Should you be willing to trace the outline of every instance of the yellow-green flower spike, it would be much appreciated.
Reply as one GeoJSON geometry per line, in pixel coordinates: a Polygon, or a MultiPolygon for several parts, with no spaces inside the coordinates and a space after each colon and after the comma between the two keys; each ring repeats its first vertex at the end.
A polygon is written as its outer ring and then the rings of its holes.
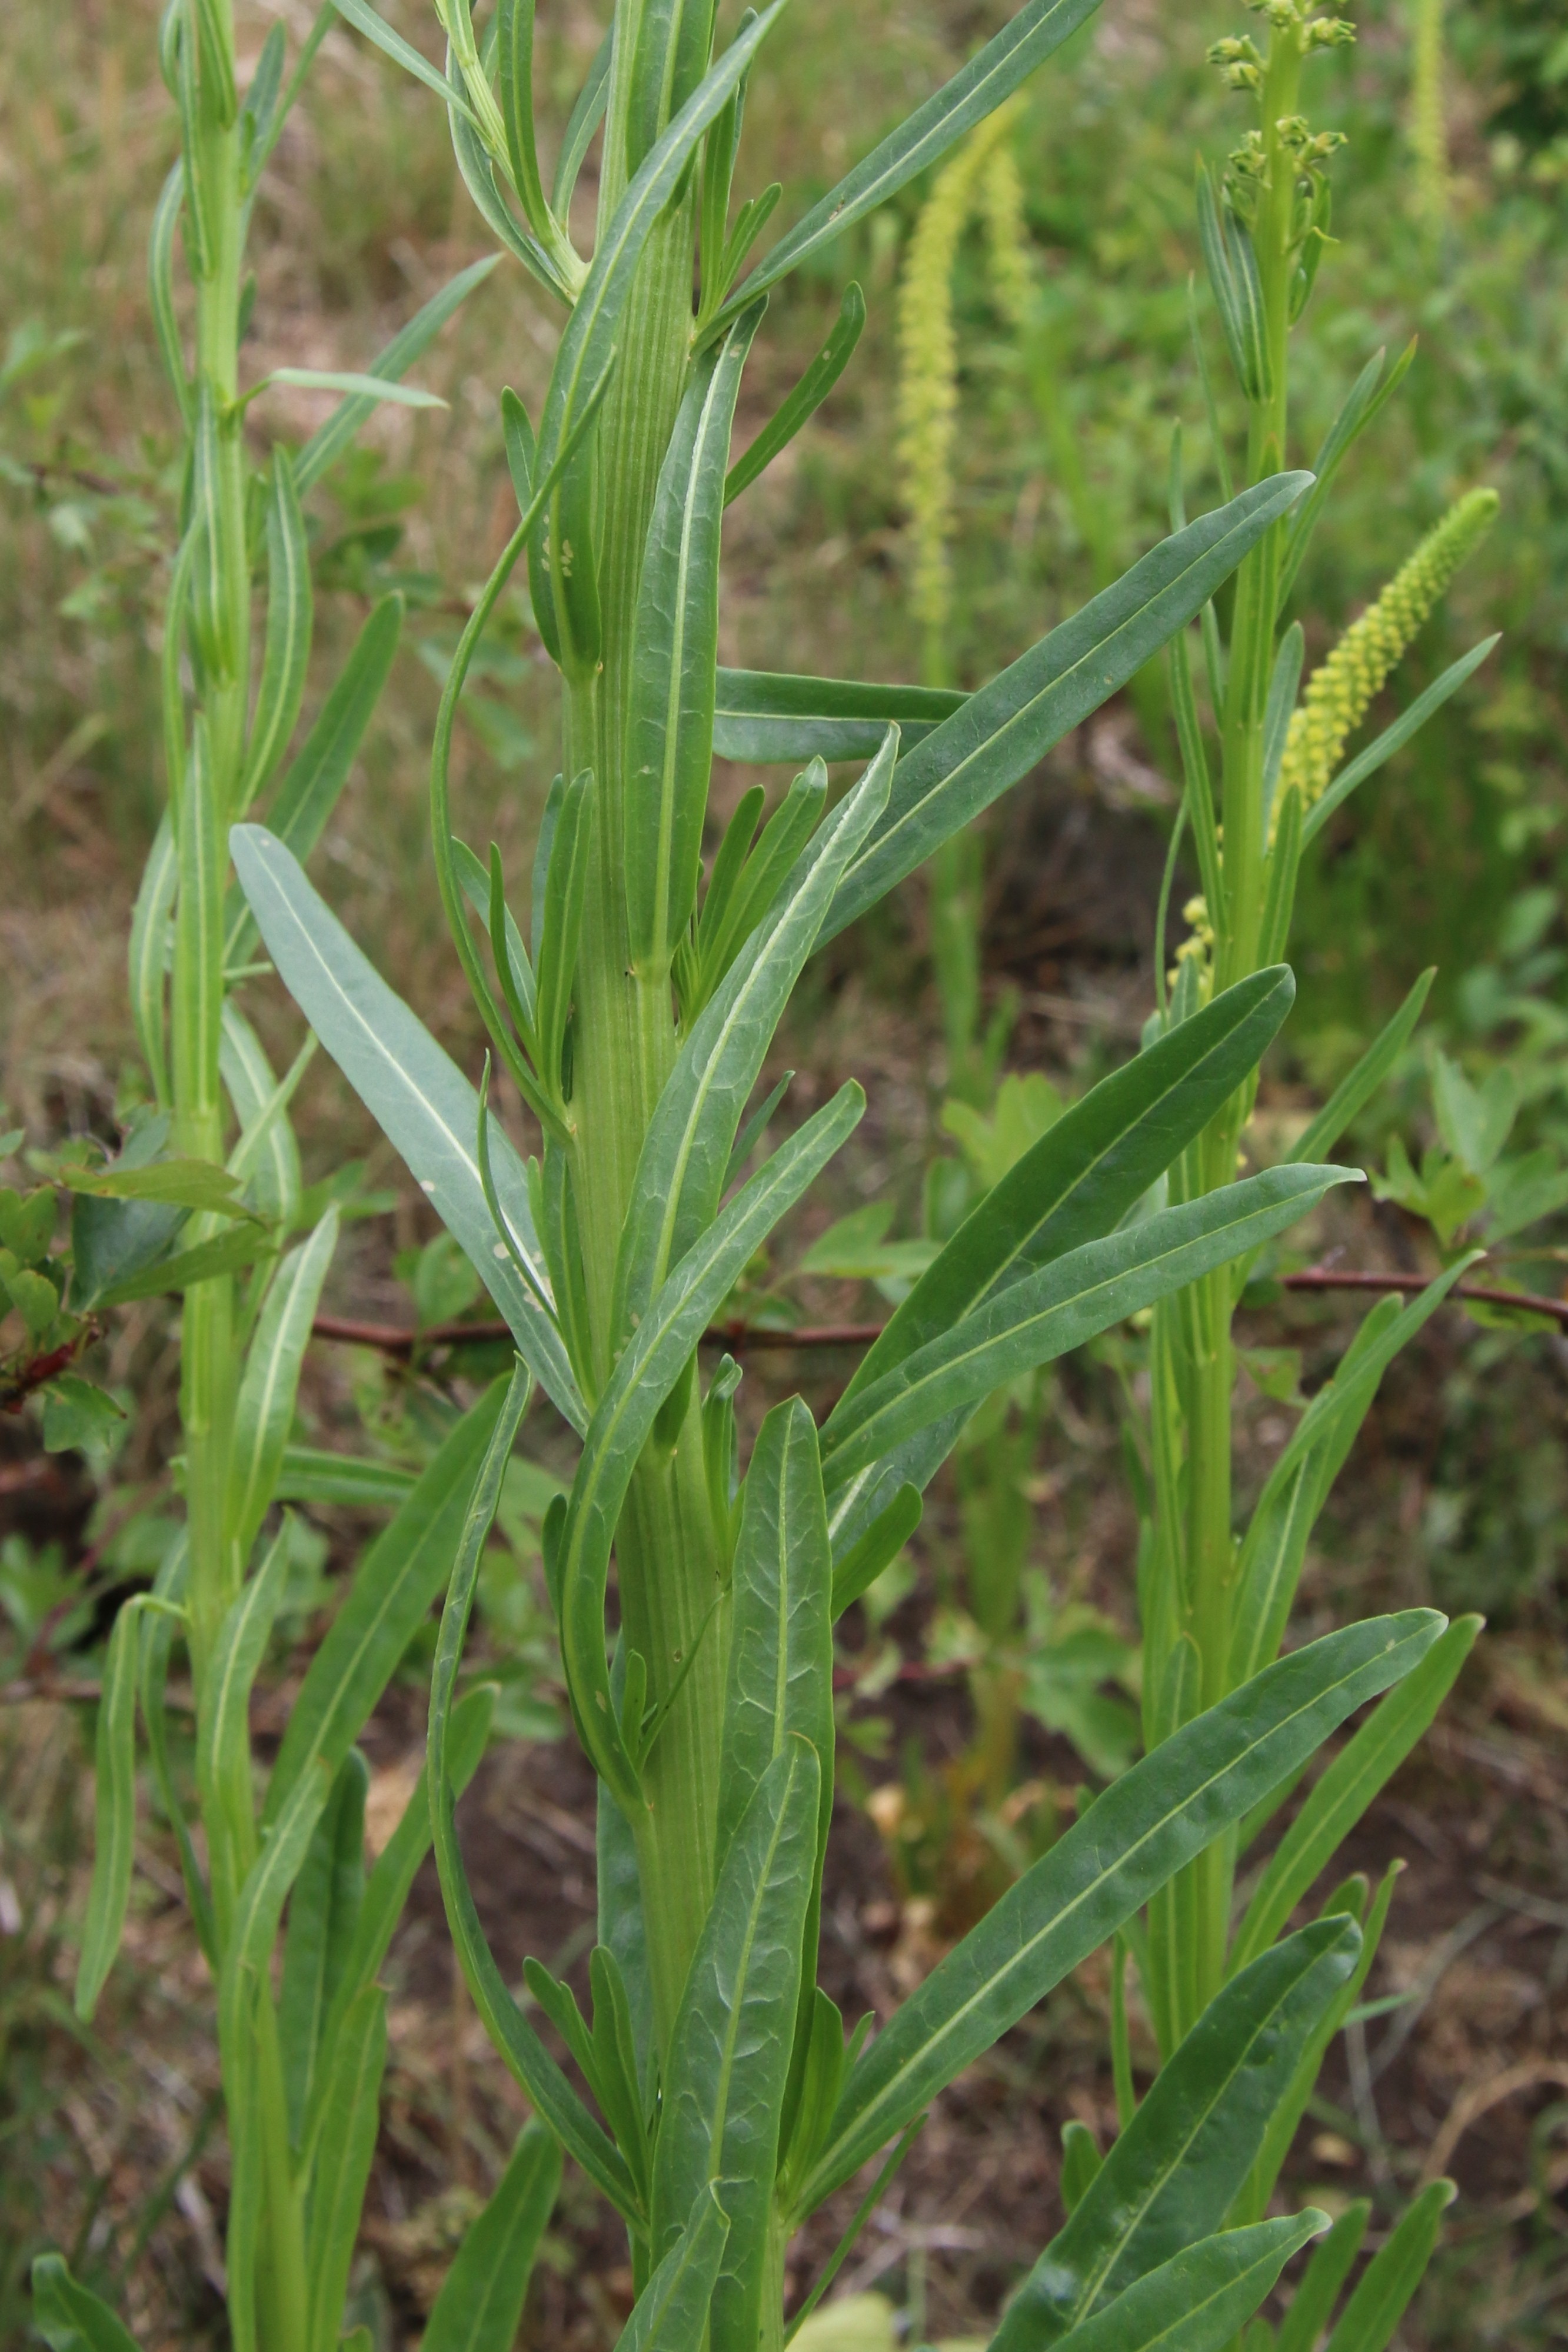
{"type": "Polygon", "coordinates": [[[913,545],[912,604],[917,618],[928,633],[942,631],[949,618],[951,581],[947,551],[953,505],[952,452],[957,401],[957,356],[952,313],[952,272],[964,230],[977,215],[986,221],[991,283],[998,305],[1013,322],[1021,312],[1028,289],[1028,259],[1016,166],[1003,143],[1017,112],[1016,103],[1000,108],[974,132],[940,173],[915,225],[900,288],[898,311],[899,376],[896,454],[913,545]]]}
{"type": "Polygon", "coordinates": [[[1417,213],[1430,226],[1440,226],[1448,210],[1449,166],[1445,100],[1444,0],[1417,0],[1413,26],[1411,100],[1409,134],[1415,163],[1415,205],[1417,213]]]}
{"type": "Polygon", "coordinates": [[[977,203],[986,231],[988,269],[992,299],[1006,322],[1017,330],[1024,322],[1031,285],[1030,252],[1024,215],[1022,182],[1011,144],[1002,140],[992,145],[977,184],[977,203]]]}
{"type": "Polygon", "coordinates": [[[1337,770],[1345,743],[1454,576],[1488,531],[1500,508],[1496,491],[1482,488],[1461,497],[1417,547],[1373,604],[1350,626],[1323,663],[1312,674],[1290,723],[1281,772],[1281,788],[1300,790],[1309,807],[1321,797],[1337,770]]]}

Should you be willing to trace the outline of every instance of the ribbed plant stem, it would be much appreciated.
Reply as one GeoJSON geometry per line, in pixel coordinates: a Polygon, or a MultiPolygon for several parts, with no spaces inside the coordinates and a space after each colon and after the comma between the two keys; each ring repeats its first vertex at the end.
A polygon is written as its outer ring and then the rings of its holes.
{"type": "MultiPolygon", "coordinates": [[[[647,528],[689,361],[694,216],[691,199],[673,207],[651,236],[618,341],[625,358],[608,396],[598,441],[595,499],[603,657],[597,676],[569,689],[565,748],[567,773],[593,769],[594,835],[575,996],[572,1169],[594,1354],[602,1373],[619,1339],[611,1324],[616,1253],[648,1124],[678,1050],[672,993],[666,976],[634,977],[629,968],[624,862],[625,740],[634,619],[647,528]]],[[[678,1695],[643,1770],[646,1811],[635,1824],[658,2041],[665,2046],[711,1894],[726,1648],[719,1572],[703,1471],[700,1414],[694,1388],[692,1406],[673,1454],[653,1444],[636,1471],[616,1539],[623,1638],[647,1660],[649,1706],[657,1706],[685,1671],[678,1695]]]]}
{"type": "MultiPolygon", "coordinates": [[[[1235,1559],[1232,1516],[1233,1297],[1230,1269],[1223,1266],[1194,1286],[1180,1304],[1186,1347],[1177,1377],[1155,1381],[1155,1412],[1177,1415],[1181,1436],[1167,1429],[1156,1439],[1156,1466],[1184,1459],[1181,1543],[1165,1542],[1157,1553],[1168,1576],[1184,1571],[1177,1608],[1162,1606],[1163,1644],[1178,1622],[1197,1644],[1200,1664],[1199,1705],[1212,1707],[1229,1693],[1235,1559]]],[[[1216,914],[1215,992],[1237,984],[1259,968],[1266,849],[1262,793],[1265,716],[1274,656],[1281,525],[1277,523],[1245,558],[1237,573],[1228,683],[1221,721],[1224,902],[1216,914]]],[[[1283,467],[1287,447],[1291,253],[1296,170],[1278,130],[1297,110],[1302,53],[1293,26],[1271,34],[1260,109],[1267,169],[1259,189],[1254,240],[1263,301],[1267,376],[1249,402],[1248,478],[1253,484],[1283,467]]],[[[1224,1983],[1234,1872],[1234,1840],[1217,1840],[1174,1882],[1168,1904],[1168,1981],[1160,1998],[1173,2040],[1184,2034],[1224,1983]]],[[[1215,1191],[1232,1181],[1252,1091],[1245,1087],[1228,1103],[1186,1162],[1187,1198],[1215,1191]]],[[[1168,1473],[1159,1485],[1161,1512],[1178,1507],[1168,1473]]]]}
{"type": "MultiPolygon", "coordinates": [[[[175,826],[178,860],[172,996],[173,1147],[179,1154],[223,1164],[225,1126],[219,1056],[224,1005],[224,900],[227,872],[226,835],[243,761],[249,685],[250,595],[244,450],[236,400],[243,231],[242,152],[238,125],[223,121],[209,63],[204,61],[185,160],[187,190],[202,189],[204,237],[193,235],[188,210],[185,242],[195,282],[194,346],[197,404],[215,424],[204,599],[197,643],[195,742],[178,782],[175,826]]],[[[186,1458],[190,1645],[199,1717],[209,1703],[208,1672],[219,1628],[244,1573],[226,1526],[235,1390],[233,1280],[224,1277],[188,1287],[183,1307],[181,1404],[186,1458]]],[[[254,2004],[250,2044],[232,2060],[250,2074],[259,2135],[263,2200],[256,2262],[256,2339],[263,2352],[301,2352],[308,2325],[303,2216],[291,2169],[286,2095],[271,1987],[263,1979],[254,2004]]],[[[254,1821],[225,1811],[223,1791],[205,1792],[207,1847],[235,1890],[256,1856],[254,1821]]],[[[208,26],[235,62],[229,0],[215,0],[208,26]]],[[[195,40],[193,12],[183,18],[181,39],[195,40]]]]}

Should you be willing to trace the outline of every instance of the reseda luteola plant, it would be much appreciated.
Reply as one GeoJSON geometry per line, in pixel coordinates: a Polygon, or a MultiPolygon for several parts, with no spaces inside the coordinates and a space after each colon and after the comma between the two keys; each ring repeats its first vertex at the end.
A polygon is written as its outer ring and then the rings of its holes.
{"type": "MultiPolygon", "coordinates": [[[[241,389],[240,352],[255,295],[244,252],[259,181],[332,16],[323,9],[287,77],[284,27],[273,26],[242,99],[228,0],[170,0],[161,26],[161,63],[181,121],[181,150],[154,215],[151,256],[152,311],[184,436],[180,530],[163,621],[163,729],[168,800],[137,900],[129,955],[131,1003],[150,1092],[118,1159],[103,1167],[75,1158],[57,1171],[74,1192],[71,1306],[82,1313],[151,1296],[180,1295],[185,1522],[150,1592],[121,1606],[110,1641],[97,1727],[95,1869],[76,1986],[78,2014],[91,2018],[122,1935],[132,1874],[138,1710],[162,1810],[176,1834],[193,1927],[216,1985],[219,2057],[233,2166],[225,2252],[229,2329],[237,2352],[329,2352],[337,2345],[379,2116],[387,1998],[376,1979],[432,1829],[423,1783],[369,1874],[363,1862],[367,1767],[354,1742],[446,1574],[474,1475],[501,1408],[497,1391],[461,1423],[361,1564],[345,1607],[308,1672],[263,1790],[248,1733],[248,1701],[287,1582],[293,1549],[287,1520],[267,1533],[273,1503],[312,1494],[287,1452],[301,1364],[339,1230],[332,1184],[306,1192],[287,1108],[313,1045],[279,1081],[234,992],[257,968],[256,927],[228,875],[226,829],[267,795],[274,835],[305,856],[328,824],[389,671],[401,630],[401,600],[379,603],[290,761],[306,696],[314,604],[303,499],[348,447],[379,400],[437,404],[398,381],[494,262],[471,268],[433,299],[362,376],[287,370],[241,389]],[[305,447],[253,467],[243,431],[248,404],[279,379],[346,394],[305,447]],[[176,1642],[190,1659],[199,1853],[165,1722],[165,1679],[176,1642]],[[193,300],[187,336],[174,292],[182,249],[193,300]]],[[[34,2266],[35,2318],[50,2343],[125,2347],[120,2324],[53,2255],[34,2266]]],[[[539,2131],[524,2134],[497,2200],[522,2242],[542,2231],[559,2174],[556,2149],[539,2131]]],[[[483,1752],[494,1692],[478,1690],[455,1712],[451,1771],[463,1783],[483,1752]]],[[[436,2352],[470,2295],[461,2261],[424,2340],[436,2352]]]]}
{"type": "MultiPolygon", "coordinates": [[[[699,1381],[702,1336],[750,1258],[853,1129],[864,1098],[851,1082],[747,1175],[774,1097],[745,1119],[766,1051],[807,956],[914,871],[1182,626],[1309,488],[1306,476],[1269,478],[1172,537],[960,707],[924,690],[716,668],[722,509],[801,425],[848,358],[862,308],[852,289],[825,352],[736,467],[727,447],[742,366],[769,291],[983,121],[1091,12],[1091,0],[1035,0],[742,276],[775,191],[732,208],[746,80],[783,0],[716,45],[705,0],[621,0],[546,190],[535,139],[529,6],[506,0],[481,30],[463,0],[443,0],[444,76],[358,0],[340,11],[441,94],[465,178],[494,235],[563,303],[567,320],[537,429],[511,393],[500,402],[520,519],[460,642],[436,725],[431,802],[437,882],[497,1060],[538,1125],[542,1149],[527,1162],[474,1088],[334,919],[278,832],[239,824],[229,845],[250,908],[278,972],[488,1284],[520,1358],[469,1491],[437,1648],[430,1711],[432,1825],[450,1925],[477,2009],[542,2121],[625,2217],[638,2296],[622,2344],[663,2352],[779,2352],[786,2249],[800,2222],[878,2158],[885,2179],[941,2087],[1313,1752],[1356,1706],[1412,1673],[1443,1630],[1426,1611],[1346,1628],[1263,1670],[1123,1778],[1000,1902],[873,2039],[844,2024],[813,1977],[833,1761],[832,1624],[909,1533],[923,1489],[981,1395],[1283,1230],[1345,1171],[1295,1165],[1123,1221],[1245,1081],[1291,1001],[1288,971],[1250,973],[1075,1105],[985,1198],[898,1309],[821,1430],[799,1398],[768,1413],[739,1479],[732,1366],[699,1381]],[[481,1931],[455,1833],[461,1729],[452,1699],[480,1558],[510,1447],[535,1381],[582,1439],[575,1480],[546,1525],[546,1564],[576,1730],[600,1777],[600,1926],[590,2018],[537,1961],[525,1973],[581,2078],[573,2083],[504,1979],[481,1931]],[[562,677],[562,755],[520,920],[501,870],[453,838],[445,771],[465,674],[491,612],[524,553],[538,629],[562,677]],[[761,795],[748,795],[704,869],[713,751],[808,762],[758,834],[761,795]],[[603,119],[596,246],[582,258],[566,227],[576,171],[603,119]],[[825,761],[867,762],[830,807],[825,761]],[[606,1633],[612,1550],[620,1629],[606,1633]]],[[[1362,1933],[1343,1910],[1269,1950],[1217,1993],[1083,2195],[1001,2337],[1087,2351],[1218,2345],[1245,2323],[1321,2214],[1226,2226],[1294,2068],[1356,1964],[1362,1933]]],[[[302,1855],[279,1818],[260,1859],[279,1904],[302,1855]]],[[[470,2273],[469,2342],[490,2344],[483,2276],[470,2273]]]]}
{"type": "MultiPolygon", "coordinates": [[[[1451,667],[1361,754],[1341,764],[1348,740],[1497,509],[1495,493],[1474,490],[1458,500],[1311,677],[1298,702],[1305,638],[1288,604],[1333,473],[1404,376],[1414,349],[1385,377],[1381,354],[1359,376],[1317,459],[1315,487],[1292,517],[1274,523],[1239,566],[1227,644],[1212,604],[1201,614],[1203,663],[1220,757],[1217,796],[1184,634],[1167,650],[1186,790],[1166,869],[1167,890],[1183,825],[1190,824],[1203,890],[1185,909],[1190,930],[1147,1038],[1163,1043],[1285,953],[1301,856],[1334,812],[1466,680],[1496,640],[1489,638],[1451,667]]],[[[1231,1413],[1238,1360],[1231,1323],[1252,1259],[1242,1256],[1155,1305],[1150,1338],[1151,1410],[1145,1436],[1138,1596],[1144,1635],[1144,1730],[1152,1749],[1249,1682],[1279,1654],[1312,1527],[1390,1361],[1429,1317],[1469,1261],[1455,1264],[1407,1307],[1392,1296],[1373,1310],[1270,1472],[1243,1536],[1233,1533],[1231,1413]]],[[[1133,2106],[1122,1976],[1131,1945],[1164,2064],[1174,2065],[1210,2005],[1269,1950],[1360,1815],[1431,1722],[1476,1636],[1479,1618],[1454,1624],[1316,1782],[1236,1915],[1237,1868],[1255,1835],[1291,1790],[1289,1780],[1169,1881],[1116,1949],[1113,2027],[1122,2111],[1133,2106]]],[[[1290,331],[1305,307],[1329,234],[1328,163],[1338,135],[1313,131],[1300,110],[1302,69],[1313,53],[1350,40],[1350,27],[1291,0],[1266,0],[1267,47],[1231,37],[1210,52],[1232,88],[1256,94],[1257,118],[1218,187],[1199,171],[1198,228],[1228,354],[1247,407],[1249,477],[1270,473],[1287,446],[1290,331]]],[[[1269,2130],[1236,2217],[1249,2221],[1263,2213],[1333,2032],[1352,2006],[1375,1954],[1395,1885],[1391,1870],[1375,1893],[1354,1878],[1331,1895],[1324,1916],[1349,1908],[1364,1926],[1360,1958],[1269,2130]]],[[[1421,2279],[1450,2186],[1438,2182],[1418,2198],[1358,2286],[1332,2340],[1337,2352],[1368,2342],[1369,2311],[1383,2297],[1390,2328],[1421,2279]]],[[[1412,1034],[1433,975],[1427,972],[1295,1145],[1301,1160],[1331,1150],[1389,1072],[1412,1034]]],[[[1257,1083],[1251,1076],[1168,1170],[1164,1198],[1190,1203],[1230,1185],[1245,1140],[1257,1083]]],[[[1324,2326],[1368,2219],[1358,2205],[1314,2259],[1302,2296],[1324,2326]]],[[[1230,488],[1224,442],[1212,396],[1208,415],[1220,481],[1230,488]]],[[[1182,503],[1179,439],[1172,463],[1173,509],[1182,503]]]]}

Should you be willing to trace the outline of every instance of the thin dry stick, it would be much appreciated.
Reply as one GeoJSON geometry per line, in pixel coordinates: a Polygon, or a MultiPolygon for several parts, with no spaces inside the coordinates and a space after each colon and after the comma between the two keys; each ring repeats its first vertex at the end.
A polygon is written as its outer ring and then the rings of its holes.
{"type": "MultiPolygon", "coordinates": [[[[416,1348],[502,1342],[508,1337],[508,1327],[499,1320],[437,1323],[421,1329],[383,1325],[330,1315],[318,1315],[313,1325],[315,1337],[374,1348],[390,1354],[412,1354],[416,1348]]],[[[761,1351],[813,1348],[869,1347],[883,1327],[872,1321],[779,1328],[734,1320],[711,1327],[704,1336],[705,1344],[761,1351]]],[[[1393,1271],[1342,1271],[1316,1266],[1281,1276],[1281,1288],[1299,1293],[1339,1291],[1418,1294],[1427,1286],[1428,1276],[1393,1271]]],[[[1449,1297],[1552,1316],[1562,1328],[1568,1328],[1568,1300],[1519,1292],[1500,1286],[1460,1282],[1449,1297]]]]}

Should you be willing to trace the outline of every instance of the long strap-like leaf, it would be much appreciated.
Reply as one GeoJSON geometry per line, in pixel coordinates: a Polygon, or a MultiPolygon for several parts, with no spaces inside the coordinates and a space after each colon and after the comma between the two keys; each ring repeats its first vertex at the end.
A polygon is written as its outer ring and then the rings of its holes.
{"type": "Polygon", "coordinates": [[[617,1261],[618,1329],[623,1332],[644,1316],[655,1290],[714,1221],[739,1121],[789,995],[809,954],[844,867],[885,803],[895,740],[893,737],[801,859],[794,885],[765,920],[685,1040],[644,1138],[617,1261]]]}
{"type": "Polygon", "coordinates": [[[484,2210],[468,2229],[431,2312],[422,2340],[421,2352],[512,2352],[536,2255],[559,2193],[562,2161],[555,2142],[540,2126],[530,2123],[520,2135],[512,2156],[484,2210]]]}
{"type": "Polygon", "coordinates": [[[645,2229],[630,2174],[618,2150],[588,2112],[511,1995],[481,1927],[457,1838],[455,1797],[449,1768],[449,1740],[455,1688],[483,1553],[498,1502],[502,1477],[530,1394],[531,1376],[518,1363],[470,1493],[441,1624],[432,1680],[429,1741],[434,1840],[448,1920],[469,1990],[492,2041],[550,2129],[628,2220],[645,2229]]]}
{"type": "Polygon", "coordinates": [[[934,1971],[857,2063],[844,2089],[832,2134],[803,2191],[801,2210],[810,2210],[924,2109],[931,2098],[1194,1856],[1276,1785],[1357,1706],[1411,1671],[1441,1633],[1443,1619],[1419,1610],[1349,1627],[1293,1654],[1176,1733],[1112,1786],[934,1971]]]}
{"type": "Polygon", "coordinates": [[[929,1341],[841,1408],[824,1435],[824,1476],[831,1497],[853,1475],[925,1429],[1000,1387],[1019,1373],[1051,1360],[1291,1225],[1331,1186],[1351,1180],[1354,1171],[1276,1169],[1152,1216],[1103,1241],[1088,1244],[998,1293],[951,1331],[929,1341]]]}
{"type": "Polygon", "coordinates": [[[742,316],[715,354],[700,362],[681,404],[661,471],[644,551],[635,625],[626,739],[626,801],[623,825],[629,951],[633,967],[650,975],[665,973],[695,906],[712,760],[724,478],[740,377],[760,315],[760,307],[742,316]]]}
{"type": "Polygon", "coordinates": [[[1097,0],[1032,0],[970,60],[813,207],[797,226],[776,245],[719,312],[716,324],[722,327],[739,308],[800,266],[810,254],[841,236],[852,224],[885,203],[992,111],[1090,16],[1097,0]]]}
{"type": "Polygon", "coordinates": [[[655,2253],[670,2249],[685,2215],[710,2184],[729,2219],[730,2231],[713,2290],[710,2321],[712,2352],[752,2352],[758,2341],[765,2257],[783,2102],[800,1997],[803,1929],[813,1877],[821,1778],[815,1750],[793,1735],[760,1780],[728,1846],[673,2031],[653,2170],[653,2242],[655,2253]]]}
{"type": "MultiPolygon", "coordinates": [[[[559,1334],[497,1240],[486,1200],[476,1154],[478,1097],[426,1028],[379,975],[308,881],[292,855],[263,827],[235,827],[230,846],[243,887],[279,972],[319,1036],[408,1164],[421,1188],[471,1259],[542,1385],[574,1428],[585,1429],[587,1414],[559,1334]]],[[[498,1131],[490,1142],[492,1170],[511,1231],[538,1269],[540,1288],[548,1295],[548,1279],[534,1228],[522,1162],[498,1131]]]]}
{"type": "Polygon", "coordinates": [[[1287,967],[1251,974],[1099,1083],[1031,1146],[969,1215],[896,1310],[855,1371],[827,1427],[841,1422],[852,1401],[920,1346],[954,1328],[998,1288],[1083,1244],[1111,1233],[1256,1066],[1291,1007],[1295,982],[1287,967]]]}
{"type": "Polygon", "coordinates": [[[1274,2110],[1290,2084],[1303,2050],[1354,1968],[1362,1939],[1355,1923],[1343,1916],[1316,1923],[1266,1954],[1215,1998],[1179,2046],[1010,2305],[994,2341],[993,2352],[1044,2352],[1138,2279],[1221,2227],[1252,2166],[1274,2110]]]}
{"type": "Polygon", "coordinates": [[[494,1436],[507,1391],[506,1379],[497,1379],[450,1433],[388,1526],[361,1556],[348,1593],[296,1695],[268,1787],[263,1821],[274,1821],[299,1774],[313,1759],[323,1758],[334,1773],[356,1739],[446,1580],[465,1524],[472,1485],[494,1436]]]}
{"type": "Polygon", "coordinates": [[[763,1165],[673,1269],[621,1357],[594,1412],[572,1489],[559,1546],[561,1652],[582,1738],[600,1773],[622,1804],[632,1811],[642,1802],[640,1783],[611,1700],[605,1646],[604,1610],[610,1552],[632,1475],[660,1408],[690,1361],[707,1323],[753,1252],[797,1201],[858,1122],[865,1102],[860,1087],[851,1081],[763,1165]]]}
{"type": "Polygon", "coordinates": [[[1217,2352],[1233,2341],[1272,2287],[1289,2257],[1327,2227],[1327,2215],[1311,2207],[1301,2213],[1218,2234],[1182,2252],[1059,2341],[1061,2352],[1217,2352]]]}
{"type": "Polygon", "coordinates": [[[1290,509],[1312,479],[1297,472],[1272,478],[1166,540],[1128,572],[976,694],[899,762],[887,813],[846,876],[821,937],[824,942],[865,911],[1038,762],[1051,747],[1129,678],[1199,610],[1269,528],[1290,509]]]}

